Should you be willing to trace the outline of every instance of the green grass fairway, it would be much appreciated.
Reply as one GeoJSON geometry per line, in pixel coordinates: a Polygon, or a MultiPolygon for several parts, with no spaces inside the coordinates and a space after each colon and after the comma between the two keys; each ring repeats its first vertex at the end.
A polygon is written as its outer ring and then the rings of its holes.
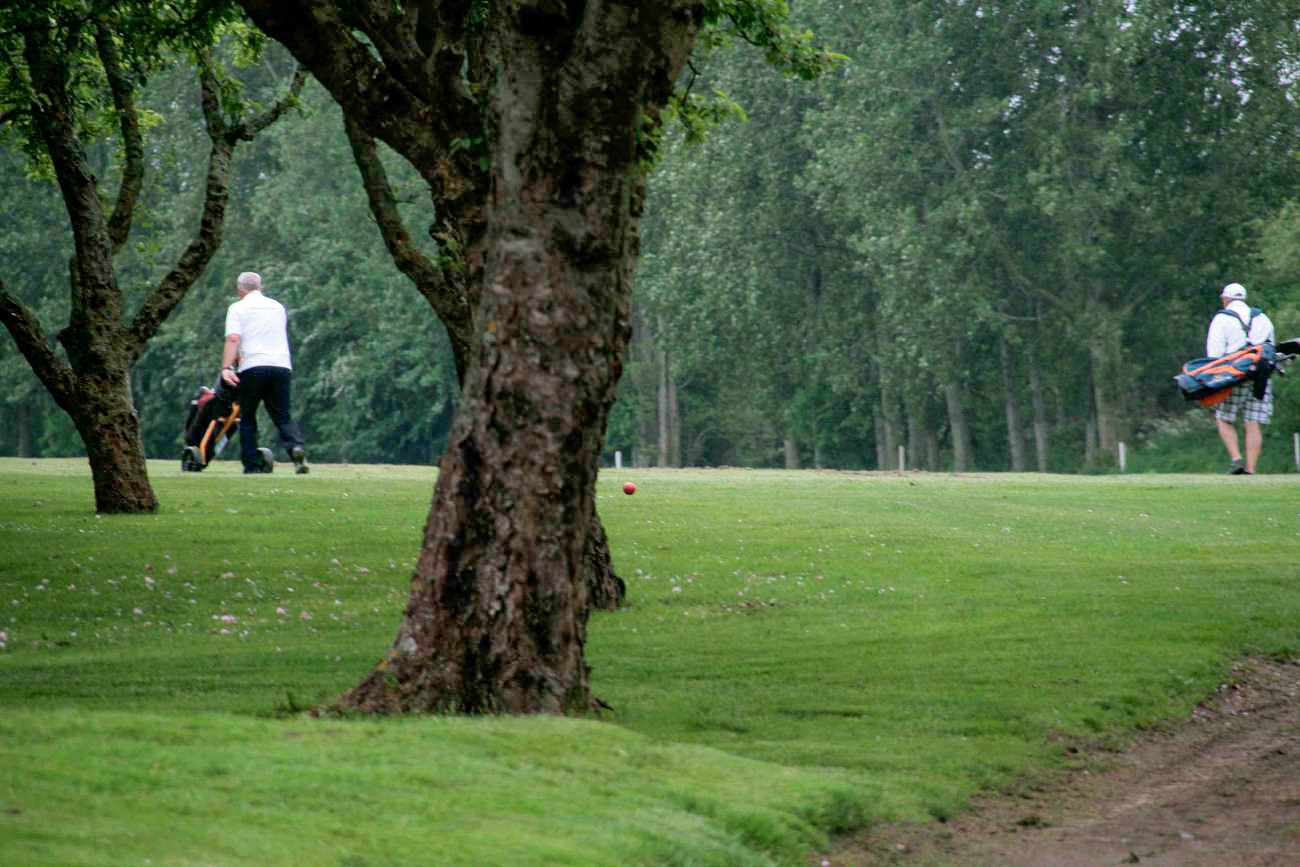
{"type": "Polygon", "coordinates": [[[1300,647],[1300,488],[1295,477],[947,475],[716,470],[605,470],[598,503],[630,604],[591,618],[588,651],[595,693],[616,709],[603,719],[505,718],[310,719],[300,711],[355,684],[394,637],[432,494],[431,468],[314,465],[310,475],[242,476],[235,461],[186,475],[170,460],[149,466],[163,508],[156,516],[95,516],[85,461],[0,459],[0,860],[0,864],[798,864],[836,832],[876,821],[950,816],[981,790],[1002,789],[1068,762],[1074,738],[1120,744],[1131,732],[1184,716],[1243,653],[1294,655],[1300,647]]]}

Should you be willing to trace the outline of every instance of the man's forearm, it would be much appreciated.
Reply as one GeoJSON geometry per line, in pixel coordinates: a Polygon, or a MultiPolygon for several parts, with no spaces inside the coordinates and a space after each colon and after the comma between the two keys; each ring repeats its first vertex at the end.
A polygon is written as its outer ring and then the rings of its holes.
{"type": "Polygon", "coordinates": [[[239,340],[227,340],[223,343],[222,364],[223,368],[234,368],[238,358],[238,354],[239,340]]]}

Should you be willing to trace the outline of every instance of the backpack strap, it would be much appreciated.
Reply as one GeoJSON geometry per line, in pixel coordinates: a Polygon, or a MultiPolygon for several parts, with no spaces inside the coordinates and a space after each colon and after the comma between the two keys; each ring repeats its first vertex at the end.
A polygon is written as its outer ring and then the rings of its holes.
{"type": "Polygon", "coordinates": [[[1226,315],[1230,316],[1242,326],[1245,342],[1243,347],[1252,345],[1250,338],[1250,331],[1257,316],[1262,315],[1262,309],[1257,307],[1250,307],[1250,313],[1249,320],[1243,320],[1239,314],[1232,310],[1225,308],[1216,311],[1215,315],[1226,315]]]}

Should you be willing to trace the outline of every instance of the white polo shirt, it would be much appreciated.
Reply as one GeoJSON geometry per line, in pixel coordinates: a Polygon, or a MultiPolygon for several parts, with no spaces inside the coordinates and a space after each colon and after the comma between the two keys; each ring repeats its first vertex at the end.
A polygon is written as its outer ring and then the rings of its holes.
{"type": "Polygon", "coordinates": [[[240,336],[238,367],[239,372],[255,367],[270,366],[292,369],[287,332],[287,315],[284,307],[278,302],[263,295],[259,289],[246,294],[242,299],[230,305],[227,312],[225,330],[227,336],[235,334],[240,336]]]}
{"type": "Polygon", "coordinates": [[[1261,312],[1251,324],[1250,317],[1250,306],[1242,300],[1232,300],[1226,308],[1240,316],[1240,322],[1231,316],[1217,314],[1212,318],[1206,341],[1206,357],[1215,358],[1240,350],[1249,344],[1260,344],[1268,341],[1275,342],[1274,326],[1269,317],[1261,312]],[[1243,323],[1250,323],[1250,334],[1246,335],[1243,323]]]}

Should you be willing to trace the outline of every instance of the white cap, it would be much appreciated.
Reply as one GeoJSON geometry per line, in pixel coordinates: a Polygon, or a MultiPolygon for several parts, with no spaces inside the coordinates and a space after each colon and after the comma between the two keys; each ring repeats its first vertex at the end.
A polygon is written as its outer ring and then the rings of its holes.
{"type": "Polygon", "coordinates": [[[1247,296],[1247,292],[1244,286],[1236,282],[1225,285],[1220,294],[1220,298],[1225,298],[1237,300],[1245,300],[1247,296]]]}

